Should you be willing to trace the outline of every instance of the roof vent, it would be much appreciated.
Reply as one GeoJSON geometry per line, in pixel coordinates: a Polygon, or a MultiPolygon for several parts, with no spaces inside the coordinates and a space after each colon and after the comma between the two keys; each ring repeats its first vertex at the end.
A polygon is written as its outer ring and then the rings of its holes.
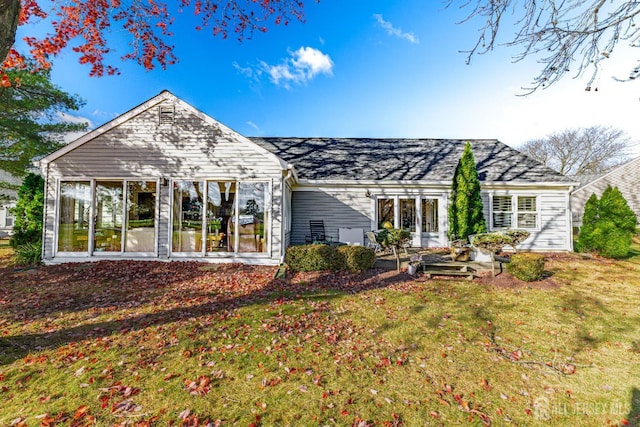
{"type": "Polygon", "coordinates": [[[160,106],[158,110],[159,114],[159,125],[173,125],[174,123],[175,110],[174,106],[160,106]]]}

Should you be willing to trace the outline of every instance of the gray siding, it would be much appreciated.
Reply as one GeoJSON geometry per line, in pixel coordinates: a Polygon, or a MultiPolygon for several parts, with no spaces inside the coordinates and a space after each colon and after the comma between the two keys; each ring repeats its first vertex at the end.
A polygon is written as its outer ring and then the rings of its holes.
{"type": "Polygon", "coordinates": [[[371,200],[363,196],[364,190],[352,190],[327,189],[319,191],[294,191],[292,195],[292,218],[291,245],[305,244],[305,236],[310,234],[309,220],[324,220],[326,234],[336,241],[338,240],[339,228],[361,228],[367,231],[371,229],[371,200]]]}
{"type": "MultiPolygon", "coordinates": [[[[267,231],[270,236],[271,259],[274,263],[280,258],[281,228],[281,185],[282,167],[275,157],[252,143],[244,141],[241,137],[203,119],[191,110],[169,99],[143,111],[139,114],[99,135],[51,162],[48,166],[47,195],[44,254],[45,260],[50,260],[54,254],[55,194],[58,180],[84,178],[144,179],[155,180],[161,177],[169,179],[253,180],[268,181],[272,188],[272,229],[267,231]],[[159,125],[158,109],[161,105],[175,108],[174,123],[159,125]]],[[[170,198],[171,186],[160,186],[157,194],[159,198],[158,227],[158,257],[165,258],[169,255],[170,198]]]]}
{"type": "Polygon", "coordinates": [[[571,196],[572,210],[574,225],[580,226],[584,212],[584,205],[591,195],[595,194],[600,198],[608,186],[618,187],[630,207],[640,219],[640,157],[619,167],[596,180],[576,190],[571,196]]]}

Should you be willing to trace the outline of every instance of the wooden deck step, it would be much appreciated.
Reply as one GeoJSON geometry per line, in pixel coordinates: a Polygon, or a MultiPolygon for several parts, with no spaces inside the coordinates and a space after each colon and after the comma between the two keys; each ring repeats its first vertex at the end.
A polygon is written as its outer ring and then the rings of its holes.
{"type": "Polygon", "coordinates": [[[450,276],[467,277],[470,281],[475,277],[474,273],[470,271],[465,271],[449,269],[433,269],[429,268],[423,270],[423,274],[429,279],[433,276],[450,276]]]}

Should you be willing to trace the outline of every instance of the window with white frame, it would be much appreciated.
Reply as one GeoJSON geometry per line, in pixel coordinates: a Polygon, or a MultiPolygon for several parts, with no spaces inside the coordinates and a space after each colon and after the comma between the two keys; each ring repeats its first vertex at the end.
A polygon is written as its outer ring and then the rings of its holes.
{"type": "Polygon", "coordinates": [[[492,220],[493,228],[510,228],[512,225],[512,196],[493,196],[492,205],[492,220]]]}
{"type": "Polygon", "coordinates": [[[517,228],[526,229],[534,229],[538,227],[538,221],[537,200],[536,196],[517,196],[517,228]]]}
{"type": "Polygon", "coordinates": [[[494,195],[492,198],[492,229],[510,228],[529,229],[536,229],[539,225],[539,218],[537,196],[529,195],[508,196],[502,195],[494,195]]]}

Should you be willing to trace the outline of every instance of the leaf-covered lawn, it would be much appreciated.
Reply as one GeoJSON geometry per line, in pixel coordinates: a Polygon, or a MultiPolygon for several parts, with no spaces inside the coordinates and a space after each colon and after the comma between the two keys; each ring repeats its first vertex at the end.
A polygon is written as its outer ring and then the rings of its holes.
{"type": "Polygon", "coordinates": [[[363,274],[298,274],[274,281],[275,268],[232,265],[218,266],[194,263],[102,262],[18,269],[5,265],[0,272],[0,425],[40,426],[129,425],[133,426],[272,425],[531,425],[635,425],[640,414],[640,257],[615,262],[564,256],[548,260],[553,286],[517,284],[508,288],[467,281],[413,279],[404,273],[373,271],[363,274]]]}

